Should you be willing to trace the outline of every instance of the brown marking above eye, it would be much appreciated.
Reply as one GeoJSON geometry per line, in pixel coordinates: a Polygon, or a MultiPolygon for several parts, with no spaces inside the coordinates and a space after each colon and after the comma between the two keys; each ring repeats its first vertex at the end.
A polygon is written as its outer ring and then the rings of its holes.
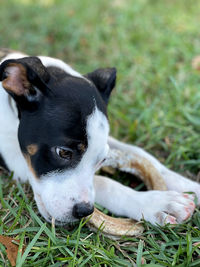
{"type": "Polygon", "coordinates": [[[82,153],[85,152],[86,148],[86,145],[82,143],[81,143],[77,146],[78,150],[80,150],[82,153]]]}
{"type": "Polygon", "coordinates": [[[31,144],[27,146],[27,151],[30,156],[32,156],[36,154],[38,150],[38,146],[35,144],[31,144]]]}

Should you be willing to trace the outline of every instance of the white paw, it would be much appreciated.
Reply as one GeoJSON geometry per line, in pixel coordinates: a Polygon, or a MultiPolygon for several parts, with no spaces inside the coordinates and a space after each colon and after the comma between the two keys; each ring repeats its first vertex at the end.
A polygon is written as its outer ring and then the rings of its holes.
{"type": "Polygon", "coordinates": [[[194,201],[194,196],[190,194],[186,194],[178,193],[174,191],[150,191],[146,192],[139,192],[145,195],[144,201],[144,205],[142,206],[140,211],[142,215],[141,217],[148,221],[149,221],[153,224],[158,224],[163,225],[168,223],[173,224],[181,223],[189,218],[193,214],[195,207],[194,201]]]}

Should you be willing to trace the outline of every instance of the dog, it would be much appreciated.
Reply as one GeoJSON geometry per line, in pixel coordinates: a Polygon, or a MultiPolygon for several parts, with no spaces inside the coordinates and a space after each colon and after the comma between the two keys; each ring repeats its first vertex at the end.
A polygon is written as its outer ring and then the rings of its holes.
{"type": "Polygon", "coordinates": [[[120,142],[109,136],[109,124],[106,110],[110,95],[116,83],[116,68],[110,68],[98,69],[85,75],[79,73],[59,59],[43,56],[29,56],[25,54],[1,48],[0,56],[0,162],[3,167],[14,172],[14,179],[23,182],[28,181],[32,188],[39,212],[50,223],[53,217],[57,226],[73,222],[91,214],[94,209],[94,202],[98,203],[117,215],[126,216],[138,220],[145,219],[153,224],[180,223],[187,219],[193,214],[195,207],[193,194],[182,193],[190,191],[195,192],[199,205],[200,201],[200,185],[168,169],[152,156],[140,148],[120,142]],[[111,179],[94,176],[95,172],[101,167],[109,152],[109,147],[135,153],[149,160],[162,175],[169,191],[154,191],[138,192],[111,179]]]}

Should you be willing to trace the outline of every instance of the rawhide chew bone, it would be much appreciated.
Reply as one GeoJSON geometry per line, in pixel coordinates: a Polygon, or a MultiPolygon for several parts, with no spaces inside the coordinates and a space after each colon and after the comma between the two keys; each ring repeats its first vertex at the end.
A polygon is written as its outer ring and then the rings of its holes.
{"type": "MultiPolygon", "coordinates": [[[[111,167],[129,173],[133,174],[139,177],[145,184],[149,190],[167,190],[166,185],[161,175],[152,164],[151,162],[144,158],[139,155],[135,155],[130,153],[115,149],[110,149],[108,157],[105,162],[103,166],[106,167],[111,167]]],[[[95,209],[90,219],[87,224],[93,230],[101,228],[102,233],[110,237],[116,239],[121,237],[119,236],[136,236],[141,234],[144,229],[141,223],[135,221],[131,219],[119,218],[114,218],[110,216],[106,215],[95,208],[95,209]]]]}

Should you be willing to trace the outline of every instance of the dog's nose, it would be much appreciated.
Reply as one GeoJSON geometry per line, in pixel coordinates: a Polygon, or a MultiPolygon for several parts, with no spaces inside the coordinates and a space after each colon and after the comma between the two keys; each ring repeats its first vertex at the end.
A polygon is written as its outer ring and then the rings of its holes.
{"type": "Polygon", "coordinates": [[[72,214],[75,218],[79,219],[87,216],[94,212],[94,206],[89,203],[84,202],[80,202],[82,203],[75,204],[73,208],[72,214]]]}

